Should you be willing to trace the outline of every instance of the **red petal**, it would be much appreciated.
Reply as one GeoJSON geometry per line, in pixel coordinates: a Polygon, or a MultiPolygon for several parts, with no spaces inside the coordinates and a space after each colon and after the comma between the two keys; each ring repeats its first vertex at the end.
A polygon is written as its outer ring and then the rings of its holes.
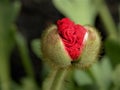
{"type": "Polygon", "coordinates": [[[65,46],[65,48],[69,54],[72,59],[75,60],[80,56],[83,50],[84,44],[85,34],[86,36],[87,31],[83,26],[76,24],[68,18],[63,18],[62,20],[58,20],[57,23],[58,31],[61,38],[65,46]]]}

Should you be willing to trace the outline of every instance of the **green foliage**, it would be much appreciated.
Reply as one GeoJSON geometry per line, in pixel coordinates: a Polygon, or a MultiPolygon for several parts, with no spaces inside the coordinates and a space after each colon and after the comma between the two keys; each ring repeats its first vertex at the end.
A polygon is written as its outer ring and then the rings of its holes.
{"type": "Polygon", "coordinates": [[[27,73],[29,77],[34,79],[34,72],[32,66],[31,59],[30,61],[29,53],[26,41],[25,40],[21,34],[16,31],[14,37],[17,45],[19,49],[20,54],[22,61],[23,64],[25,69],[26,69],[26,73],[27,73]]]}
{"type": "Polygon", "coordinates": [[[97,7],[97,5],[96,7],[97,3],[93,1],[93,2],[90,0],[73,0],[75,1],[71,0],[53,0],[53,2],[57,9],[67,17],[71,18],[71,19],[77,23],[85,25],[86,24],[94,24],[94,20],[97,13],[96,11],[97,7]]]}
{"type": "Polygon", "coordinates": [[[113,65],[115,66],[120,63],[118,63],[120,60],[120,42],[119,44],[118,40],[107,39],[105,43],[105,48],[106,46],[105,50],[106,48],[106,53],[109,57],[113,65]]]}
{"type": "MultiPolygon", "coordinates": [[[[24,78],[21,80],[22,84],[22,90],[37,90],[38,88],[34,82],[31,78],[24,78]]],[[[40,90],[40,89],[39,88],[39,90],[40,90]]]]}
{"type": "Polygon", "coordinates": [[[1,0],[0,5],[0,74],[1,86],[2,90],[9,90],[11,88],[11,84],[10,69],[9,64],[10,62],[9,61],[12,48],[13,49],[14,44],[15,40],[14,42],[14,37],[13,33],[12,24],[16,17],[17,13],[19,9],[20,3],[18,2],[13,3],[9,3],[9,2],[10,1],[6,0],[3,3],[1,0]]]}
{"type": "Polygon", "coordinates": [[[115,90],[119,90],[120,88],[120,77],[119,79],[120,73],[120,64],[118,65],[117,65],[113,73],[112,79],[114,84],[113,90],[114,89],[115,90]]]}
{"type": "Polygon", "coordinates": [[[40,39],[37,39],[33,40],[31,44],[32,48],[32,49],[37,56],[37,57],[41,58],[42,56],[41,50],[41,46],[40,39]]]}
{"type": "Polygon", "coordinates": [[[86,85],[93,84],[93,82],[92,78],[88,75],[86,71],[79,70],[75,70],[74,74],[74,78],[78,86],[86,85]]]}
{"type": "Polygon", "coordinates": [[[4,1],[3,3],[1,0],[0,5],[0,78],[1,82],[0,80],[2,90],[9,90],[13,89],[12,85],[12,81],[10,75],[11,71],[10,73],[10,69],[9,65],[10,63],[9,59],[10,61],[10,56],[16,42],[19,48],[20,54],[21,52],[21,57],[23,60],[23,64],[29,77],[33,79],[34,82],[34,80],[32,68],[30,65],[29,57],[27,49],[28,47],[26,46],[26,42],[23,38],[23,36],[22,36],[18,33],[17,32],[15,27],[14,26],[14,22],[18,14],[20,7],[20,2],[16,1],[15,0],[12,4],[10,1],[6,0],[6,2],[4,1]]]}
{"type": "MultiPolygon", "coordinates": [[[[105,53],[104,57],[90,68],[87,70],[80,70],[76,69],[71,73],[73,74],[68,74],[68,76],[70,80],[70,82],[65,81],[65,85],[69,85],[67,86],[66,86],[65,90],[114,90],[120,90],[120,77],[119,79],[120,73],[120,44],[119,39],[116,28],[109,12],[104,2],[100,2],[104,0],[53,0],[53,2],[55,6],[61,13],[67,17],[71,18],[73,20],[77,23],[94,25],[95,21],[96,15],[99,14],[105,26],[108,33],[108,37],[105,42],[105,53]],[[96,8],[100,6],[103,8],[96,8]]],[[[0,0],[0,90],[41,90],[42,85],[38,87],[35,82],[34,73],[31,61],[29,55],[27,44],[25,38],[17,31],[15,25],[14,27],[14,22],[16,19],[20,9],[20,1],[16,0],[12,3],[11,4],[9,0],[0,0]],[[21,80],[22,85],[19,85],[11,79],[10,74],[10,65],[9,67],[10,61],[10,56],[15,44],[18,46],[20,55],[21,55],[23,65],[25,70],[28,76],[21,80]]],[[[33,51],[36,55],[36,56],[40,58],[42,57],[40,41],[39,39],[34,39],[31,44],[33,51]]],[[[43,80],[47,75],[50,69],[46,66],[44,66],[43,69],[42,74],[43,80]]]]}
{"type": "Polygon", "coordinates": [[[111,82],[111,78],[112,70],[111,64],[108,58],[106,57],[104,57],[101,62],[99,62],[95,64],[90,68],[90,72],[92,73],[92,76],[97,85],[100,89],[101,90],[107,90],[109,87],[111,82]]]}

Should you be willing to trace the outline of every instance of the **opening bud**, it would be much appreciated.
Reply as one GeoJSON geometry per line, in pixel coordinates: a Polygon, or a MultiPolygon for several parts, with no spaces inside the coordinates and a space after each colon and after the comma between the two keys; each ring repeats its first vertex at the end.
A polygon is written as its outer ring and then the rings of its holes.
{"type": "Polygon", "coordinates": [[[43,33],[41,42],[41,46],[43,57],[50,65],[60,67],[65,67],[69,66],[73,64],[75,64],[75,66],[80,67],[80,68],[86,66],[84,67],[91,65],[95,60],[98,54],[100,48],[100,44],[101,42],[100,37],[97,31],[93,28],[89,26],[85,26],[85,27],[78,24],[75,24],[74,22],[67,18],[63,18],[63,19],[57,21],[57,25],[53,25],[51,26],[43,33]]]}

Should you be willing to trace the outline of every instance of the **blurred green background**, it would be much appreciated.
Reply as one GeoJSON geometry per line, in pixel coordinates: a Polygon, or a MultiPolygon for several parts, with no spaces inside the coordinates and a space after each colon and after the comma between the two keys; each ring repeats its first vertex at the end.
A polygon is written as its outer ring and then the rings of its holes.
{"type": "Polygon", "coordinates": [[[50,70],[43,62],[41,59],[40,44],[40,39],[42,31],[51,24],[56,23],[57,20],[64,17],[68,17],[77,23],[84,25],[91,25],[96,27],[99,31],[103,40],[100,57],[98,61],[88,69],[84,70],[79,70],[75,69],[72,75],[68,77],[65,83],[65,90],[120,90],[120,17],[119,19],[120,11],[120,5],[119,0],[0,0],[0,90],[41,90],[42,83],[48,74],[50,70]]]}

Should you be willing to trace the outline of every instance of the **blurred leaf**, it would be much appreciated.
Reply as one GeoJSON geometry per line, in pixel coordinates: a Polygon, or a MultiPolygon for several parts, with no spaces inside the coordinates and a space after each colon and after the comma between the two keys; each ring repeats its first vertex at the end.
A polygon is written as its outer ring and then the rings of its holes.
{"type": "Polygon", "coordinates": [[[91,78],[85,71],[79,70],[75,70],[74,74],[74,78],[76,82],[79,86],[84,85],[94,84],[93,83],[93,82],[91,78]]]}
{"type": "Polygon", "coordinates": [[[12,90],[22,90],[22,87],[18,84],[14,82],[12,82],[12,90]]]}
{"type": "Polygon", "coordinates": [[[21,8],[21,4],[19,0],[15,1],[13,2],[15,3],[12,3],[13,8],[12,11],[11,17],[14,19],[10,21],[15,21],[18,15],[21,8]]]}
{"type": "Polygon", "coordinates": [[[11,83],[10,79],[11,81],[10,72],[10,66],[9,59],[10,61],[11,50],[13,49],[14,43],[14,37],[13,33],[15,32],[11,31],[14,29],[11,28],[13,24],[13,20],[14,22],[16,15],[17,17],[18,8],[14,7],[16,4],[12,3],[0,3],[0,72],[1,88],[4,90],[9,90],[11,88],[11,84],[10,81],[11,83]]]}
{"type": "MultiPolygon", "coordinates": [[[[32,79],[28,78],[23,78],[22,81],[22,88],[23,86],[22,90],[38,90],[36,84],[32,79]]],[[[40,89],[39,88],[39,90],[40,90],[40,89]]]]}
{"type": "Polygon", "coordinates": [[[0,0],[0,3],[6,3],[6,4],[11,0],[0,0]]]}
{"type": "Polygon", "coordinates": [[[105,90],[105,86],[106,87],[104,83],[104,79],[103,76],[104,78],[103,73],[102,71],[99,63],[97,63],[93,65],[90,69],[91,72],[95,81],[98,86],[100,90],[102,89],[105,90]]]}
{"type": "Polygon", "coordinates": [[[101,64],[102,74],[104,79],[104,83],[105,83],[107,87],[109,87],[111,83],[112,77],[112,66],[110,61],[108,57],[104,57],[101,61],[100,66],[101,64]]]}
{"type": "Polygon", "coordinates": [[[31,44],[33,52],[40,58],[42,57],[41,46],[40,39],[37,39],[33,40],[31,44]]]}
{"type": "Polygon", "coordinates": [[[105,90],[109,88],[111,82],[112,68],[108,58],[106,57],[104,57],[101,62],[99,62],[95,64],[90,68],[90,72],[92,73],[94,79],[100,90],[105,90]]]}
{"type": "Polygon", "coordinates": [[[13,26],[12,28],[13,22],[17,16],[19,10],[20,4],[21,3],[15,2],[13,3],[0,3],[0,52],[1,50],[0,55],[2,53],[3,54],[4,52],[6,58],[8,54],[9,55],[12,48],[14,44],[14,34],[13,36],[14,32],[13,28],[14,30],[13,26]]]}
{"type": "Polygon", "coordinates": [[[34,76],[35,74],[34,75],[33,65],[31,61],[31,59],[29,55],[29,51],[27,46],[27,42],[23,36],[18,32],[16,31],[15,35],[14,35],[16,42],[17,45],[19,50],[22,61],[22,63],[28,76],[32,78],[33,79],[36,77],[34,76]]]}
{"type": "Polygon", "coordinates": [[[18,2],[13,2],[15,3],[3,4],[5,3],[0,3],[0,27],[5,30],[9,29],[11,25],[12,25],[14,20],[16,19],[18,12],[20,8],[20,3],[18,2]]]}
{"type": "Polygon", "coordinates": [[[115,69],[113,73],[113,78],[112,76],[113,82],[115,86],[114,88],[117,88],[115,90],[120,90],[120,68],[120,64],[118,64],[115,69]],[[118,89],[118,88],[119,88],[119,89],[118,89]]]}
{"type": "Polygon", "coordinates": [[[98,13],[100,17],[105,29],[106,29],[106,33],[108,34],[108,37],[116,39],[118,39],[117,35],[118,37],[117,28],[114,21],[110,11],[107,5],[105,0],[94,0],[97,1],[101,1],[102,4],[100,5],[99,9],[99,13],[98,13]]]}
{"type": "Polygon", "coordinates": [[[1,46],[3,43],[4,49],[5,52],[6,50],[6,54],[9,54],[13,48],[14,42],[14,37],[13,32],[14,34],[13,29],[15,28],[12,27],[13,23],[13,22],[17,16],[18,12],[19,12],[20,4],[19,2],[15,2],[13,3],[6,4],[4,3],[0,3],[0,35],[1,41],[0,39],[1,46]]]}
{"type": "Polygon", "coordinates": [[[53,3],[57,9],[67,17],[68,17],[77,23],[85,25],[86,24],[91,24],[89,25],[94,24],[94,20],[96,16],[97,11],[96,10],[95,2],[91,0],[53,0],[53,3]]]}
{"type": "Polygon", "coordinates": [[[113,65],[114,66],[120,63],[120,43],[116,41],[111,39],[107,39],[105,43],[105,47],[106,53],[110,59],[113,65]]]}

